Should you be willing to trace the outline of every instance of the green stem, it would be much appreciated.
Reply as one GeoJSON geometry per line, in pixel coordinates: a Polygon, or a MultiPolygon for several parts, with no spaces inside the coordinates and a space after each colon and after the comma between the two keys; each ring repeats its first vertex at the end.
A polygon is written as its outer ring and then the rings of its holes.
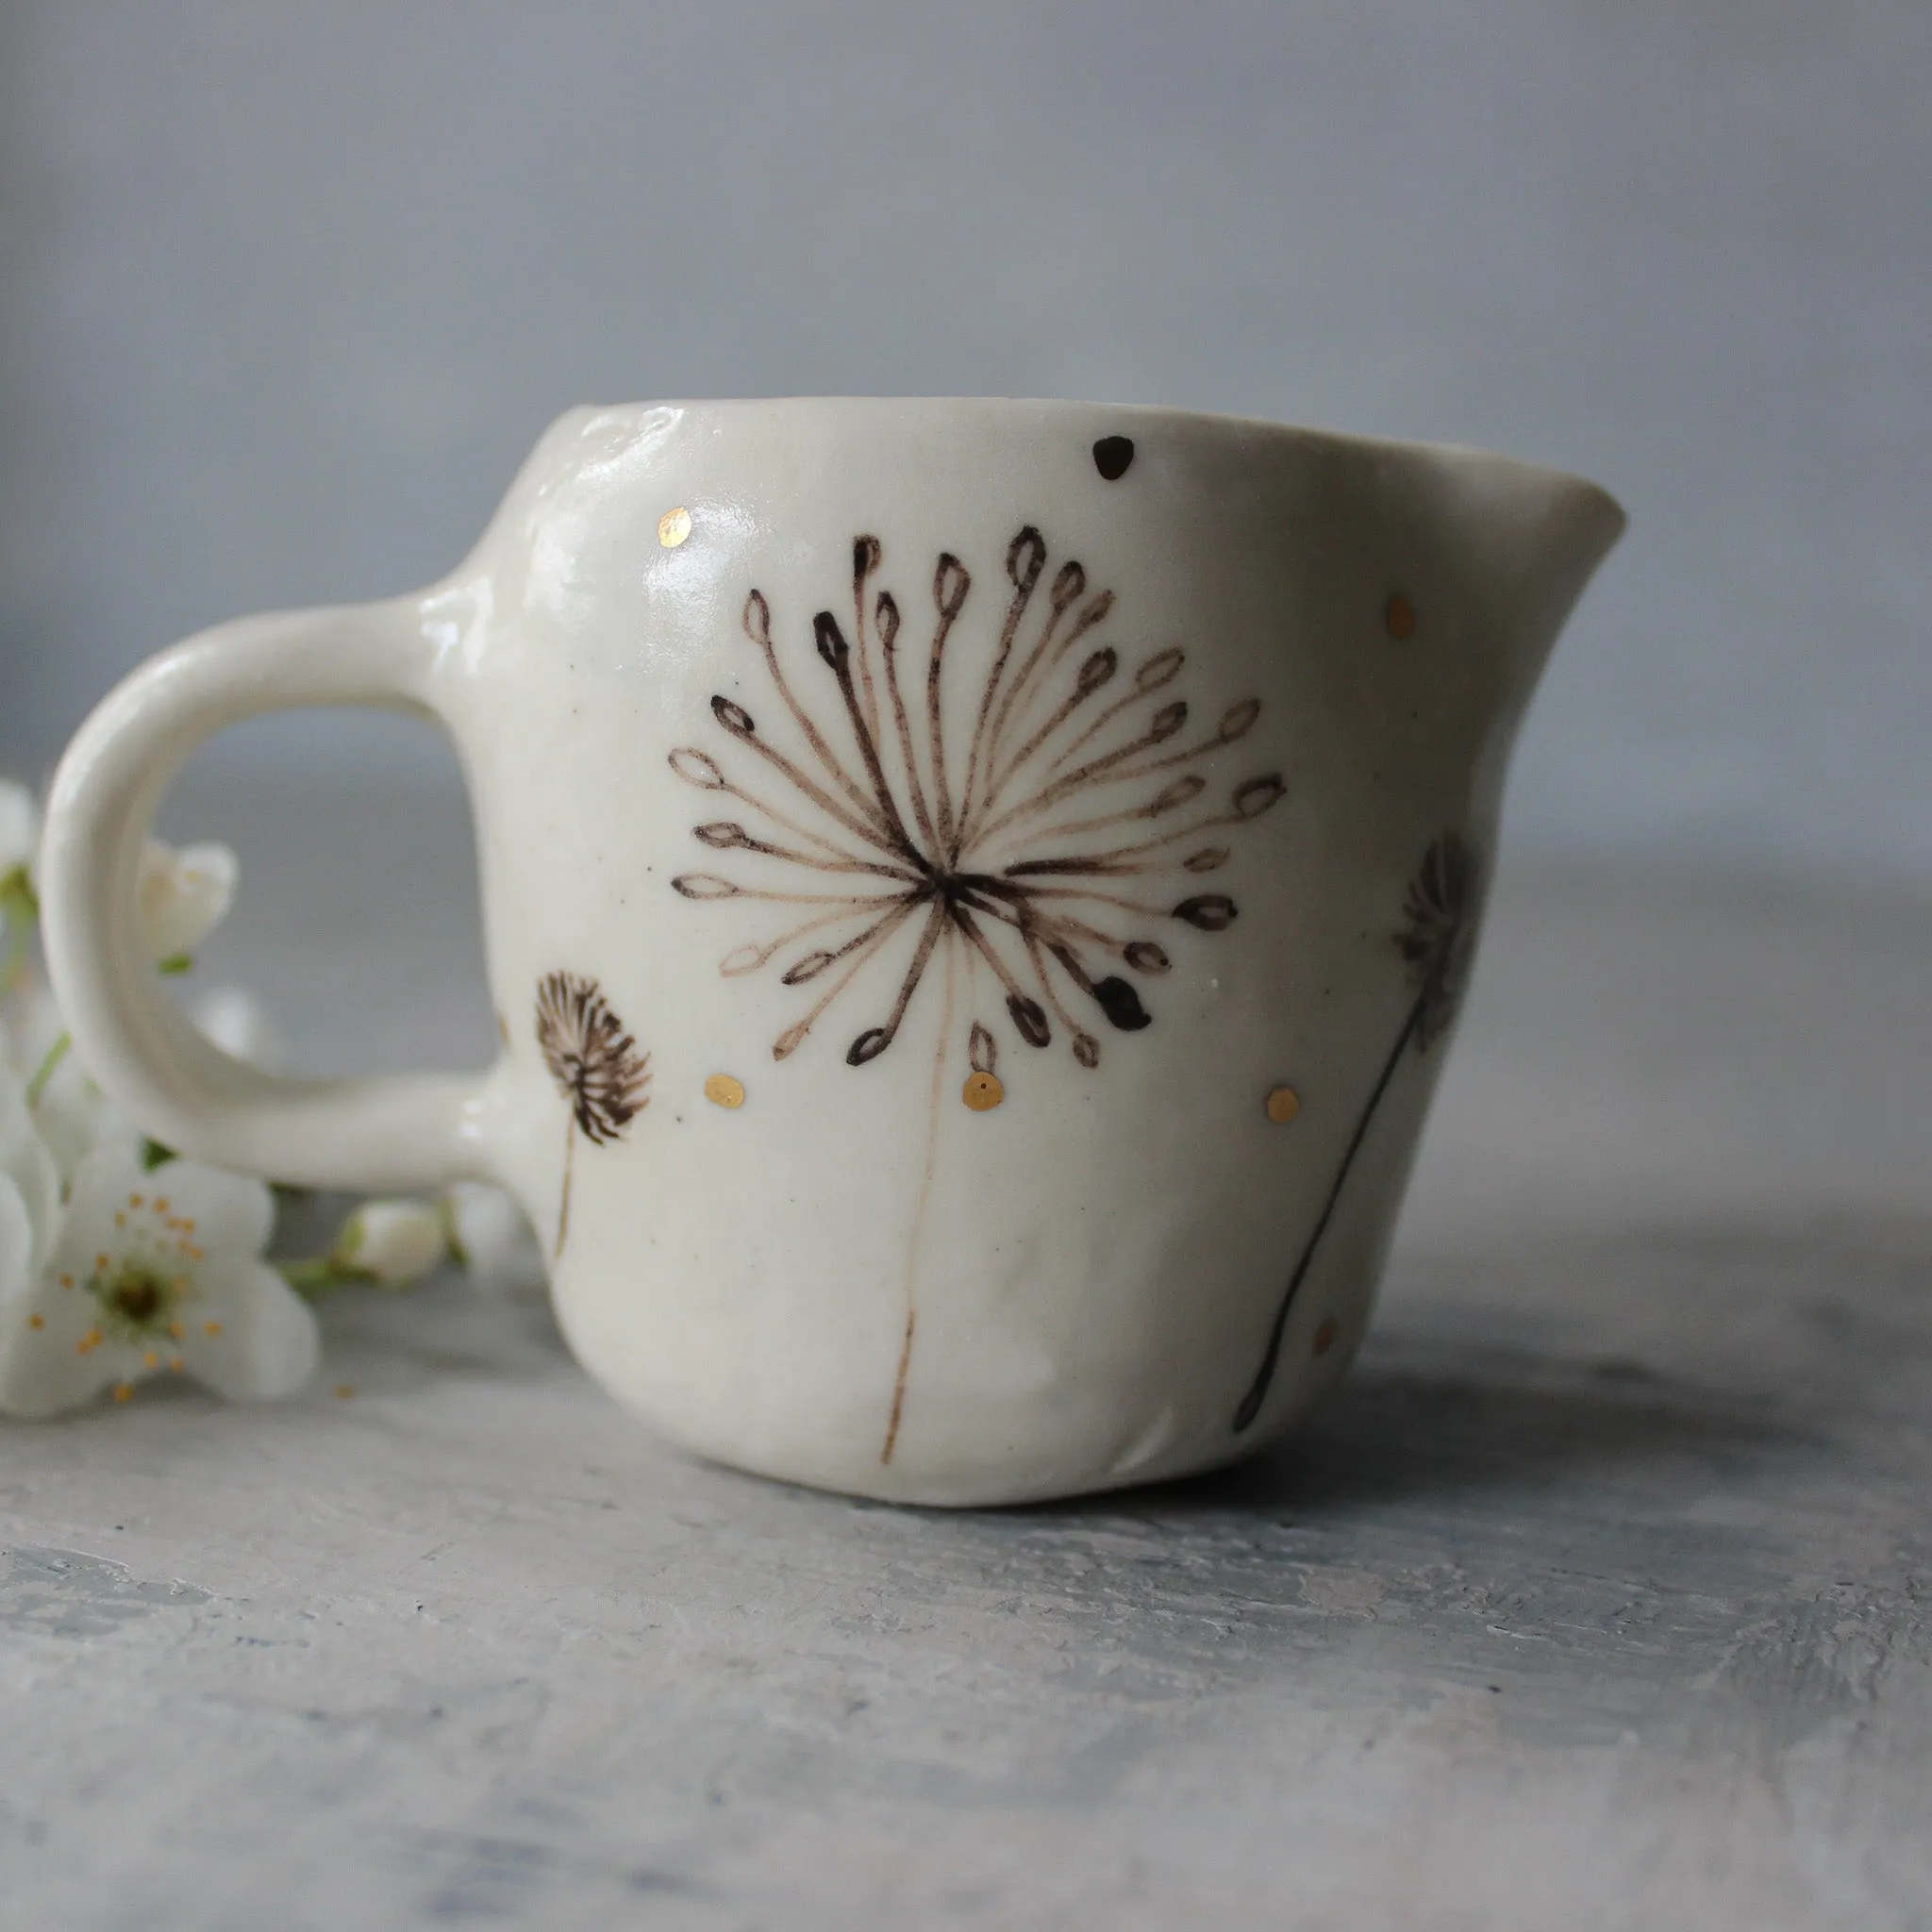
{"type": "Polygon", "coordinates": [[[72,1035],[63,1030],[36,1070],[25,1090],[25,1104],[30,1110],[37,1107],[51,1080],[72,1047],[72,1035]]]}
{"type": "Polygon", "coordinates": [[[371,1280],[366,1272],[345,1266],[330,1255],[286,1260],[275,1264],[290,1287],[308,1301],[320,1300],[346,1287],[371,1280]]]}

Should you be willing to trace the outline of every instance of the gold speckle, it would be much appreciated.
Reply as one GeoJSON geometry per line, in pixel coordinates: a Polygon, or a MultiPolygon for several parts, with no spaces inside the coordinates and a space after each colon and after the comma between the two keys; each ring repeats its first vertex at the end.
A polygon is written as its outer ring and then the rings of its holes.
{"type": "Polygon", "coordinates": [[[1338,1336],[1338,1324],[1333,1316],[1324,1318],[1315,1330],[1312,1340],[1311,1352],[1316,1356],[1324,1356],[1331,1350],[1338,1336]]]}
{"type": "Polygon", "coordinates": [[[1417,611],[1409,596],[1398,591],[1391,595],[1385,608],[1385,625],[1390,636],[1398,641],[1405,641],[1413,636],[1417,626],[1417,611]]]}
{"type": "Polygon", "coordinates": [[[128,1197],[128,1204],[130,1208],[139,1208],[144,1205],[144,1195],[140,1193],[131,1193],[128,1197]]]}
{"type": "Polygon", "coordinates": [[[967,1108],[975,1111],[988,1111],[1000,1106],[1005,1097],[1004,1084],[991,1072],[974,1072],[965,1081],[962,1090],[962,1099],[967,1108]]]}
{"type": "Polygon", "coordinates": [[[37,1311],[29,1316],[28,1324],[32,1330],[42,1330],[44,1326],[44,1318],[37,1311]]]}
{"type": "Polygon", "coordinates": [[[168,1324],[168,1332],[171,1338],[177,1341],[183,1338],[185,1331],[183,1324],[177,1321],[168,1324]]]}
{"type": "Polygon", "coordinates": [[[1286,1124],[1293,1121],[1301,1111],[1301,1102],[1298,1094],[1293,1088],[1284,1085],[1273,1089],[1266,1097],[1265,1109],[1270,1122],[1276,1124],[1286,1124]]]}
{"type": "Polygon", "coordinates": [[[134,1391],[132,1383],[123,1382],[116,1385],[113,1390],[113,1399],[117,1402],[125,1402],[130,1399],[134,1391]]]}
{"type": "Polygon", "coordinates": [[[72,1274],[62,1274],[59,1278],[60,1287],[65,1291],[71,1291],[75,1286],[75,1280],[72,1274]]]}
{"type": "Polygon", "coordinates": [[[733,1075],[720,1073],[708,1076],[704,1088],[706,1097],[717,1106],[729,1109],[735,1109],[742,1106],[746,1097],[744,1084],[733,1075]]]}
{"type": "Polygon", "coordinates": [[[171,1372],[180,1373],[184,1368],[184,1359],[179,1354],[170,1357],[168,1365],[171,1372]]]}
{"type": "Polygon", "coordinates": [[[219,1338],[223,1332],[223,1324],[218,1321],[209,1320],[204,1324],[204,1333],[210,1338],[219,1338]]]}
{"type": "Polygon", "coordinates": [[[343,1383],[335,1386],[333,1392],[337,1399],[345,1400],[352,1398],[356,1392],[354,1385],[343,1383]]]}
{"type": "Polygon", "coordinates": [[[105,1273],[111,1267],[111,1258],[107,1253],[99,1253],[95,1257],[95,1267],[97,1272],[105,1273]]]}
{"type": "Polygon", "coordinates": [[[154,1351],[147,1351],[143,1357],[143,1366],[150,1371],[157,1369],[159,1365],[160,1358],[158,1353],[154,1351]]]}
{"type": "Polygon", "coordinates": [[[155,1211],[164,1216],[168,1214],[171,1205],[169,1197],[161,1196],[155,1199],[154,1206],[155,1211]]]}
{"type": "Polygon", "coordinates": [[[692,525],[691,514],[687,508],[680,506],[666,512],[658,521],[658,533],[660,545],[667,549],[675,548],[682,544],[691,535],[692,525]]]}

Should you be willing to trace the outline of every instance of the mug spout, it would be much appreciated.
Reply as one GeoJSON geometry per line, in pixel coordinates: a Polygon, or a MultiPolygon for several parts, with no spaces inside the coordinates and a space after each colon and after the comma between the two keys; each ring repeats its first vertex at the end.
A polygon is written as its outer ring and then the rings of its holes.
{"type": "Polygon", "coordinates": [[[1498,457],[1470,454],[1458,464],[1457,520],[1494,621],[1494,637],[1508,658],[1505,677],[1524,696],[1533,688],[1563,625],[1598,566],[1622,536],[1627,521],[1621,505],[1603,488],[1577,476],[1498,457]]]}

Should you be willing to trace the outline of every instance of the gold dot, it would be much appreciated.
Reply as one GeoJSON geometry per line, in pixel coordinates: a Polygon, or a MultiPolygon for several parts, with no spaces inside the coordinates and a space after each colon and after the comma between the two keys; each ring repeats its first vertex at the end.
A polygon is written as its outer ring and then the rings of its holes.
{"type": "Polygon", "coordinates": [[[692,527],[691,514],[685,507],[678,507],[665,513],[658,521],[658,533],[660,545],[667,549],[678,547],[689,538],[692,527]]]}
{"type": "Polygon", "coordinates": [[[745,1090],[741,1081],[728,1074],[714,1074],[707,1078],[704,1089],[706,1097],[717,1106],[729,1109],[735,1109],[744,1105],[745,1090]]]}
{"type": "Polygon", "coordinates": [[[354,1386],[344,1383],[336,1385],[333,1392],[337,1399],[346,1400],[352,1398],[356,1392],[354,1386]]]}
{"type": "Polygon", "coordinates": [[[974,1111],[988,1111],[1000,1106],[1005,1097],[1004,1086],[997,1076],[988,1072],[974,1072],[965,1081],[962,1090],[962,1098],[966,1107],[974,1111]]]}
{"type": "Polygon", "coordinates": [[[1266,1097],[1265,1108],[1267,1118],[1274,1124],[1286,1124],[1294,1120],[1301,1110],[1301,1102],[1295,1090],[1287,1086],[1280,1086],[1271,1091],[1266,1097]]]}
{"type": "Polygon", "coordinates": [[[223,1324],[218,1321],[208,1321],[204,1324],[204,1328],[206,1335],[211,1338],[217,1338],[223,1333],[223,1324]]]}
{"type": "Polygon", "coordinates": [[[117,1402],[125,1402],[131,1398],[134,1391],[131,1384],[125,1382],[116,1385],[113,1390],[113,1399],[117,1402]]]}
{"type": "Polygon", "coordinates": [[[1417,613],[1411,599],[1403,593],[1397,591],[1389,597],[1385,609],[1385,624],[1390,636],[1399,641],[1406,641],[1413,635],[1417,626],[1417,613]]]}
{"type": "Polygon", "coordinates": [[[1334,1317],[1324,1317],[1316,1328],[1312,1341],[1312,1353],[1318,1357],[1327,1354],[1334,1345],[1338,1333],[1338,1324],[1334,1317]]]}
{"type": "Polygon", "coordinates": [[[151,1371],[157,1369],[159,1364],[159,1355],[156,1352],[150,1351],[143,1355],[143,1366],[151,1371]]]}
{"type": "Polygon", "coordinates": [[[44,1326],[44,1319],[40,1313],[34,1313],[29,1316],[29,1327],[34,1330],[42,1330],[44,1326]]]}

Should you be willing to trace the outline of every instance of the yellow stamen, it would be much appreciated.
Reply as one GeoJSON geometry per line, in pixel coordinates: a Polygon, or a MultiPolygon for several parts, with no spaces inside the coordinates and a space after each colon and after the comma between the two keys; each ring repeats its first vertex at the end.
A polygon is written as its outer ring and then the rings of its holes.
{"type": "Polygon", "coordinates": [[[133,1393],[133,1385],[124,1382],[116,1385],[113,1391],[113,1397],[116,1402],[126,1402],[133,1393]]]}
{"type": "Polygon", "coordinates": [[[29,1327],[34,1330],[42,1330],[44,1326],[44,1319],[40,1313],[34,1313],[29,1316],[29,1327]]]}
{"type": "Polygon", "coordinates": [[[168,1324],[168,1332],[173,1339],[179,1340],[185,1335],[184,1325],[176,1320],[168,1324]]]}
{"type": "Polygon", "coordinates": [[[204,1324],[205,1332],[209,1338],[219,1337],[223,1331],[223,1324],[218,1321],[208,1321],[204,1324]]]}
{"type": "Polygon", "coordinates": [[[144,1196],[140,1193],[131,1193],[128,1198],[128,1205],[133,1208],[139,1208],[144,1205],[144,1196]]]}
{"type": "Polygon", "coordinates": [[[143,1366],[151,1371],[158,1367],[159,1363],[159,1357],[157,1352],[149,1351],[143,1357],[143,1366]]]}
{"type": "Polygon", "coordinates": [[[170,1204],[168,1197],[157,1197],[154,1205],[156,1212],[165,1215],[169,1211],[170,1204]]]}

